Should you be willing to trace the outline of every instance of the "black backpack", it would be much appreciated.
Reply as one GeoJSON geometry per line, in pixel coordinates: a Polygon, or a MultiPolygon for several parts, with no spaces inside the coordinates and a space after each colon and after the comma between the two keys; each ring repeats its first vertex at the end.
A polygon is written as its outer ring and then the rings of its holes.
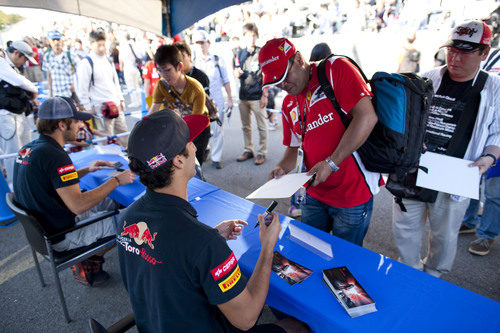
{"type": "MultiPolygon", "coordinates": [[[[425,133],[430,104],[434,93],[431,80],[424,78],[412,73],[405,73],[391,74],[383,72],[376,72],[369,81],[358,65],[352,59],[345,57],[357,67],[366,82],[370,84],[374,96],[372,102],[379,120],[367,140],[357,151],[361,158],[365,167],[368,171],[395,174],[399,177],[403,177],[409,170],[417,166],[422,152],[425,133]]],[[[318,67],[318,77],[322,90],[332,103],[346,128],[348,127],[350,121],[341,109],[326,75],[325,64],[332,55],[320,63],[318,67]]]]}
{"type": "Polygon", "coordinates": [[[20,114],[24,113],[27,115],[32,112],[32,105],[30,101],[33,97],[32,93],[25,90],[19,87],[14,86],[6,81],[1,80],[0,83],[0,109],[4,109],[16,114],[20,114]]]}

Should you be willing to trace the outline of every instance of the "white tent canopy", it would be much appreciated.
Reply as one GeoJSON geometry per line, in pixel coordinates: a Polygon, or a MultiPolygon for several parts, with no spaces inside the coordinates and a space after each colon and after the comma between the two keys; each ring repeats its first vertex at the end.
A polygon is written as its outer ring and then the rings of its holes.
{"type": "Polygon", "coordinates": [[[21,7],[44,9],[78,15],[85,16],[135,27],[147,31],[162,35],[162,0],[57,0],[0,0],[0,6],[21,7]]]}

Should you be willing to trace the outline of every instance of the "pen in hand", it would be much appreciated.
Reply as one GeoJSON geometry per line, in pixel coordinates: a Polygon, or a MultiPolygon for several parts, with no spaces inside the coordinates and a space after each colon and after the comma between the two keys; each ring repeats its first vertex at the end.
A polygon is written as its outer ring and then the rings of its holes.
{"type": "MultiPolygon", "coordinates": [[[[263,219],[265,220],[268,216],[270,216],[272,211],[274,210],[278,203],[276,202],[278,201],[273,200],[272,202],[266,210],[263,215],[263,219]]],[[[259,224],[259,223],[258,221],[254,227],[254,230],[259,224]]]]}
{"type": "Polygon", "coordinates": [[[314,182],[316,177],[316,174],[314,174],[309,180],[307,183],[306,187],[305,188],[306,190],[310,188],[314,182]]]}

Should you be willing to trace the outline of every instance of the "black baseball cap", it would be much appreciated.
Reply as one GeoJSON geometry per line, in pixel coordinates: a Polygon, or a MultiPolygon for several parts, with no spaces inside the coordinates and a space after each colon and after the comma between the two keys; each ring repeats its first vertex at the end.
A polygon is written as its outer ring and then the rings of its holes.
{"type": "Polygon", "coordinates": [[[135,125],[130,134],[128,144],[128,155],[137,159],[146,165],[149,169],[153,170],[172,159],[183,151],[187,143],[192,141],[209,125],[209,118],[204,115],[189,115],[182,118],[172,111],[168,110],[162,110],[145,117],[135,125]]]}
{"type": "Polygon", "coordinates": [[[68,97],[52,97],[54,98],[49,98],[44,101],[39,108],[38,113],[38,118],[43,119],[58,119],[73,118],[77,120],[87,121],[91,119],[92,115],[89,113],[80,111],[78,106],[74,100],[68,97]]]}

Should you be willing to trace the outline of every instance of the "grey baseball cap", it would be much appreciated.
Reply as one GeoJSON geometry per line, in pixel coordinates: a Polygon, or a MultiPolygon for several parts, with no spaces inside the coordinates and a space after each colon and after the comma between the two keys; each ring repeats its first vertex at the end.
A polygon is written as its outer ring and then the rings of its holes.
{"type": "Polygon", "coordinates": [[[35,53],[34,53],[32,49],[26,42],[22,41],[15,41],[10,44],[10,48],[11,47],[17,50],[27,57],[30,62],[36,65],[38,65],[38,63],[34,58],[35,53]]]}
{"type": "Polygon", "coordinates": [[[79,111],[79,108],[74,100],[68,97],[52,97],[54,98],[49,98],[43,102],[39,108],[38,113],[38,117],[41,119],[58,119],[73,118],[77,120],[85,121],[89,120],[93,117],[90,113],[84,112],[79,111]]]}

